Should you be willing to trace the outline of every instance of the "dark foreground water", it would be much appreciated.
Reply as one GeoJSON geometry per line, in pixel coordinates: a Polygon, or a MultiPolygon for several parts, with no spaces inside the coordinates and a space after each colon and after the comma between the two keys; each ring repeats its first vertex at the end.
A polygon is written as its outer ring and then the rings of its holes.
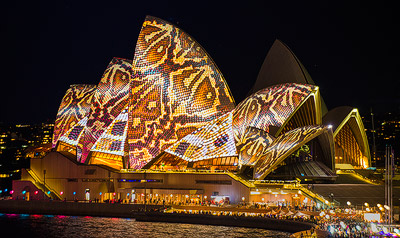
{"type": "Polygon", "coordinates": [[[116,218],[90,217],[66,216],[38,215],[16,214],[1,214],[0,212],[0,237],[4,237],[1,234],[11,234],[6,237],[56,237],[60,238],[65,237],[124,237],[163,237],[187,237],[191,238],[202,237],[289,237],[290,233],[252,228],[229,227],[223,226],[199,225],[188,224],[166,223],[138,222],[134,219],[116,218]]]}

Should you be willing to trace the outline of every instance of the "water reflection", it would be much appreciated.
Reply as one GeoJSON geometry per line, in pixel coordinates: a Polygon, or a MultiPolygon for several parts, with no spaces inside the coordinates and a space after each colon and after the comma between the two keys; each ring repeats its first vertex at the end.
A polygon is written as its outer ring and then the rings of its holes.
{"type": "Polygon", "coordinates": [[[10,231],[12,236],[17,237],[27,236],[28,237],[57,237],[61,238],[66,237],[124,237],[153,237],[157,238],[174,237],[188,237],[192,238],[201,237],[213,237],[217,236],[222,237],[288,237],[290,233],[249,228],[217,226],[201,225],[170,223],[137,222],[133,219],[112,218],[92,217],[62,216],[34,215],[0,214],[0,225],[3,231],[10,231]]]}

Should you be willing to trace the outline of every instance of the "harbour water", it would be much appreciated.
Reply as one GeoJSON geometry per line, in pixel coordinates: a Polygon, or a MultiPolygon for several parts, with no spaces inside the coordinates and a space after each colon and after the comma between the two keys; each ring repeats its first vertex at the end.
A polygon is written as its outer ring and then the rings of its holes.
{"type": "Polygon", "coordinates": [[[143,222],[135,221],[135,219],[96,217],[91,217],[51,215],[6,214],[0,214],[0,225],[1,229],[0,234],[9,234],[14,237],[55,237],[59,238],[82,237],[94,237],[98,238],[103,237],[152,237],[156,238],[177,237],[188,237],[192,238],[201,237],[289,237],[291,233],[252,228],[231,227],[223,226],[201,225],[173,223],[163,223],[143,222]]]}

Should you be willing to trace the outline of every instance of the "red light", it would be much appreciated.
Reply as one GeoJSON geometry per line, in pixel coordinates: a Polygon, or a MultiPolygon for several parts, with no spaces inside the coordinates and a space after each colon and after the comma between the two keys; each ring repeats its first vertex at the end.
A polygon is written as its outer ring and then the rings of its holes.
{"type": "Polygon", "coordinates": [[[61,191],[60,193],[62,196],[63,192],[63,191],[61,191]]]}
{"type": "Polygon", "coordinates": [[[38,194],[38,191],[35,191],[35,195],[38,194]]]}
{"type": "Polygon", "coordinates": [[[117,193],[113,193],[114,197],[116,194],[117,193]]]}

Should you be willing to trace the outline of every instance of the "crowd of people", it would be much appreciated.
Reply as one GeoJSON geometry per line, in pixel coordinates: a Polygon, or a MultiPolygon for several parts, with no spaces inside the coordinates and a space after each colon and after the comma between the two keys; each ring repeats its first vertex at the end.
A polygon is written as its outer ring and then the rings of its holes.
{"type": "MultiPolygon", "coordinates": [[[[363,220],[362,217],[354,214],[350,214],[347,216],[337,216],[333,214],[332,210],[325,210],[319,211],[323,214],[331,214],[331,216],[319,215],[312,215],[303,213],[301,212],[306,212],[305,210],[294,213],[288,209],[276,208],[275,210],[270,208],[269,212],[265,212],[261,210],[258,212],[226,211],[201,210],[194,210],[174,209],[170,208],[163,211],[164,212],[186,214],[196,214],[207,215],[224,216],[253,217],[269,218],[307,222],[316,224],[316,228],[308,231],[300,232],[294,237],[316,237],[317,230],[324,232],[330,236],[328,237],[351,237],[349,238],[358,237],[387,237],[389,231],[383,232],[382,228],[377,227],[376,223],[368,223],[363,220]]],[[[339,213],[342,210],[338,209],[339,213]]]]}

